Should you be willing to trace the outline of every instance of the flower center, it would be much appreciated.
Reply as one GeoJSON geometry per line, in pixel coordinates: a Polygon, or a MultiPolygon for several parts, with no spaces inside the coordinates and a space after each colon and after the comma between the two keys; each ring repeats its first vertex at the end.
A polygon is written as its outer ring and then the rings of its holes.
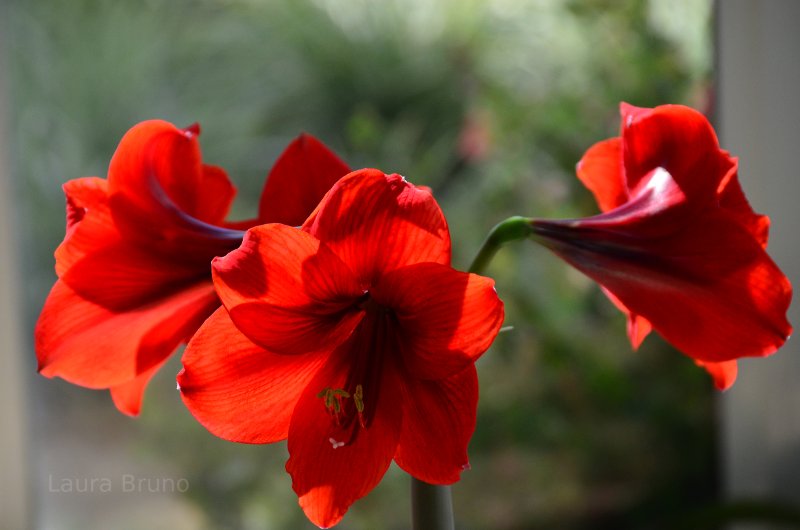
{"type": "Polygon", "coordinates": [[[360,430],[369,428],[375,415],[380,396],[385,362],[387,354],[394,349],[391,334],[393,314],[389,308],[379,305],[367,292],[354,303],[357,309],[365,312],[364,317],[348,339],[331,354],[337,358],[343,377],[320,390],[317,395],[331,418],[332,433],[330,439],[334,449],[354,442],[360,430]]]}
{"type": "Polygon", "coordinates": [[[347,391],[342,389],[326,387],[317,394],[317,397],[322,399],[326,408],[333,418],[336,425],[342,426],[343,412],[348,401],[352,396],[354,406],[358,415],[359,422],[362,427],[366,428],[366,426],[363,414],[365,409],[363,398],[363,385],[357,384],[352,395],[347,391]]]}

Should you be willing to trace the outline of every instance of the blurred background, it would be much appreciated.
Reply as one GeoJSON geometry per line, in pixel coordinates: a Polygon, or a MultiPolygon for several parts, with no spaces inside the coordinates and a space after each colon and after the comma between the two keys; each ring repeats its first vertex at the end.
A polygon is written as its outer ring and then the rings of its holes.
{"type": "MultiPolygon", "coordinates": [[[[249,0],[71,0],[6,0],[2,7],[6,141],[4,192],[9,243],[18,250],[3,263],[21,279],[5,286],[21,299],[12,315],[20,324],[14,384],[22,388],[4,414],[19,435],[7,431],[4,442],[19,449],[10,464],[24,480],[5,492],[36,529],[204,529],[312,528],[298,507],[285,469],[286,445],[248,446],[224,442],[207,433],[185,410],[174,387],[179,355],[151,382],[140,417],[132,420],[116,412],[107,394],[36,376],[31,333],[54,277],[52,252],[64,235],[63,181],[85,175],[104,175],[118,141],[133,123],[160,117],[182,126],[199,121],[204,161],[225,167],[239,191],[232,218],[254,214],[264,177],[282,148],[302,130],[315,134],[353,167],[377,167],[432,187],[451,225],[455,267],[465,269],[491,226],[512,214],[564,218],[595,213],[595,202],[574,176],[574,165],[592,143],[617,134],[619,101],[648,107],[671,101],[712,113],[712,6],[710,0],[385,0],[299,0],[280,2],[249,0]],[[144,491],[120,492],[125,476],[148,480],[144,491]],[[113,491],[107,493],[94,479],[110,479],[113,491]],[[85,491],[64,491],[64,480],[85,491]]],[[[702,519],[710,529],[722,494],[718,402],[708,376],[654,335],[634,354],[626,340],[624,319],[592,283],[534,245],[519,244],[502,250],[486,273],[496,278],[513,331],[505,332],[479,363],[481,394],[477,431],[470,446],[472,468],[453,489],[458,529],[679,528],[702,519]]],[[[408,478],[394,466],[373,493],[355,504],[339,527],[346,529],[405,528],[409,526],[408,478]]]]}

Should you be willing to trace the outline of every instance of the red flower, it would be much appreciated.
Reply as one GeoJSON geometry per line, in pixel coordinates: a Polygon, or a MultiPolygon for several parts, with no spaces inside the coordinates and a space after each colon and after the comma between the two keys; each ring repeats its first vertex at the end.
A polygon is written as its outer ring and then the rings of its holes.
{"type": "Polygon", "coordinates": [[[503,307],[489,279],[450,268],[450,238],[443,214],[428,191],[416,188],[397,175],[387,176],[376,170],[360,170],[339,181],[300,230],[274,224],[249,229],[241,248],[213,261],[214,283],[226,309],[217,310],[196,333],[183,356],[184,369],[178,378],[184,401],[197,419],[213,433],[228,440],[251,443],[268,443],[288,438],[289,459],[286,466],[305,513],[316,524],[325,528],[336,524],[354,501],[368,493],[380,480],[392,460],[413,476],[432,484],[453,484],[467,465],[466,446],[474,429],[478,390],[474,361],[490,346],[503,320],[503,307]]]}
{"type": "Polygon", "coordinates": [[[179,344],[185,341],[220,304],[211,282],[210,263],[215,256],[222,255],[239,246],[246,228],[268,220],[300,224],[334,182],[350,170],[314,138],[301,136],[286,149],[269,175],[257,220],[227,225],[223,222],[236,191],[221,168],[201,163],[197,125],[181,130],[164,121],[148,121],[135,126],[125,135],[111,161],[107,180],[91,177],[72,180],[63,185],[67,200],[67,227],[65,239],[55,252],[57,280],[45,303],[34,334],[40,373],[48,377],[59,376],[76,384],[92,388],[108,388],[119,411],[136,416],[147,382],[179,344]]]}
{"type": "Polygon", "coordinates": [[[702,114],[686,107],[670,105],[645,110],[622,103],[622,136],[598,143],[587,151],[577,167],[578,178],[593,192],[603,214],[583,219],[559,221],[533,220],[534,234],[558,255],[602,285],[616,305],[628,315],[628,336],[635,349],[652,329],[708,370],[721,390],[735,382],[737,357],[770,355],[786,341],[792,329],[785,317],[792,296],[789,281],[765,252],[769,219],[755,213],[747,202],[737,178],[737,160],[721,149],[711,126],[702,114]]]}

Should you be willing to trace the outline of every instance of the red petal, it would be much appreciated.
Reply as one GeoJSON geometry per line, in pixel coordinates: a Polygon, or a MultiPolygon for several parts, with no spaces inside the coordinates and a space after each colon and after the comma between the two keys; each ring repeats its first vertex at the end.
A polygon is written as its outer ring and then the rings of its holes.
{"type": "Polygon", "coordinates": [[[375,301],[383,306],[392,308],[401,330],[404,362],[413,376],[426,379],[439,379],[460,372],[486,351],[498,333],[504,319],[504,308],[494,288],[494,281],[485,277],[456,271],[448,266],[435,263],[422,263],[404,267],[384,276],[372,292],[375,301]]]}
{"type": "Polygon", "coordinates": [[[733,164],[719,191],[719,205],[738,219],[740,223],[744,226],[763,247],[766,249],[770,222],[767,216],[756,214],[753,210],[746,198],[743,192],[737,176],[738,161],[734,159],[733,164]]]}
{"type": "Polygon", "coordinates": [[[431,484],[451,484],[459,480],[462,471],[469,468],[467,446],[475,428],[478,396],[478,382],[476,368],[472,364],[460,373],[438,381],[428,381],[409,378],[404,379],[403,410],[403,424],[395,460],[400,467],[416,478],[431,484]]]}
{"type": "Polygon", "coordinates": [[[283,354],[299,354],[322,349],[330,351],[348,337],[362,316],[362,312],[351,309],[363,291],[349,270],[339,258],[312,236],[295,228],[276,224],[258,226],[248,231],[240,248],[213,262],[213,272],[216,289],[236,325],[250,340],[273,352],[283,354]]]}
{"type": "Polygon", "coordinates": [[[616,307],[626,315],[628,320],[627,325],[627,331],[629,339],[633,349],[637,350],[646,337],[652,330],[652,326],[648,320],[640,315],[633,314],[614,294],[602,287],[603,291],[616,307]]]}
{"type": "Polygon", "coordinates": [[[628,316],[627,333],[633,349],[637,350],[646,337],[652,330],[652,324],[644,317],[629,312],[628,316]]]}
{"type": "Polygon", "coordinates": [[[271,353],[251,342],[237,330],[224,308],[219,308],[201,327],[191,340],[182,359],[184,368],[178,376],[178,381],[184,403],[199,422],[215,435],[228,440],[247,443],[269,443],[284,439],[288,436],[290,419],[300,395],[327,357],[315,354],[288,356],[271,353]]]}
{"type": "Polygon", "coordinates": [[[117,227],[128,239],[140,241],[158,252],[183,260],[209,261],[215,256],[224,254],[236,247],[243,235],[239,232],[209,224],[206,220],[215,220],[229,205],[234,191],[222,169],[202,165],[196,128],[180,129],[166,122],[154,120],[140,123],[125,134],[111,160],[108,177],[109,204],[117,227]]]}
{"type": "Polygon", "coordinates": [[[362,283],[372,285],[380,274],[411,264],[423,262],[450,263],[450,241],[448,228],[442,212],[430,193],[416,188],[399,175],[386,176],[378,170],[367,169],[354,172],[337,183],[302,227],[327,244],[351,269],[362,283]]]}
{"type": "Polygon", "coordinates": [[[123,194],[144,213],[171,203],[190,216],[198,218],[198,197],[197,190],[201,189],[204,177],[199,144],[196,130],[182,130],[167,122],[158,120],[152,120],[138,123],[124,135],[110,163],[108,178],[110,194],[123,194]]]}
{"type": "Polygon", "coordinates": [[[190,336],[219,303],[210,282],[202,282],[129,311],[115,312],[87,300],[78,295],[59,279],[55,284],[46,301],[35,330],[35,342],[40,372],[47,377],[58,376],[76,384],[93,388],[107,388],[129,382],[166,358],[179,344],[190,336]]]}
{"type": "Polygon", "coordinates": [[[199,186],[194,191],[196,195],[194,216],[201,221],[215,225],[222,226],[236,194],[236,189],[230,181],[224,169],[210,165],[203,165],[199,186]]]}
{"type": "Polygon", "coordinates": [[[141,408],[144,392],[148,383],[159,369],[166,363],[167,357],[163,361],[150,368],[132,380],[110,388],[110,393],[113,401],[118,410],[123,413],[130,416],[138,416],[141,408]]]}
{"type": "Polygon", "coordinates": [[[616,208],[628,200],[628,191],[622,166],[621,142],[619,138],[613,138],[598,143],[590,148],[579,162],[576,168],[577,176],[582,182],[594,195],[601,210],[606,211],[616,208]]]}
{"type": "Polygon", "coordinates": [[[92,250],[118,242],[120,236],[114,225],[108,205],[107,186],[107,181],[96,177],[87,177],[68,181],[63,187],[67,203],[67,228],[64,240],[55,251],[56,265],[56,273],[60,276],[70,267],[92,250]]]}
{"type": "MultiPolygon", "coordinates": [[[[575,235],[548,243],[559,255],[597,281],[616,296],[630,311],[647,319],[664,338],[686,354],[698,360],[719,362],[746,356],[769,355],[783,344],[791,331],[785,316],[791,297],[791,285],[748,230],[722,211],[711,211],[702,217],[696,217],[682,227],[671,224],[673,234],[654,239],[637,235],[638,224],[625,222],[612,228],[605,217],[599,234],[588,244],[583,235],[575,235]],[[575,244],[565,241],[574,237],[575,244]]],[[[579,227],[590,233],[594,225],[590,218],[564,227],[567,232],[579,227]]],[[[658,223],[659,219],[655,217],[645,220],[641,225],[658,223]]],[[[673,224],[675,219],[670,217],[662,220],[673,224]]]]}
{"type": "Polygon", "coordinates": [[[717,138],[708,120],[700,113],[690,108],[677,105],[665,105],[650,109],[637,108],[623,103],[621,107],[623,152],[625,173],[629,190],[638,187],[640,181],[655,169],[661,167],[671,174],[685,195],[693,202],[716,203],[716,191],[731,165],[729,157],[719,149],[717,138]]]}
{"type": "Polygon", "coordinates": [[[76,225],[80,223],[89,211],[93,213],[96,208],[107,214],[107,181],[96,177],[85,177],[67,181],[62,187],[66,197],[67,207],[67,224],[66,229],[68,234],[73,230],[76,225]]]}
{"type": "Polygon", "coordinates": [[[339,179],[351,171],[349,167],[320,141],[308,134],[302,134],[289,145],[278,159],[269,174],[260,200],[259,217],[262,223],[272,222],[295,226],[301,225],[316,207],[323,197],[339,179]]]}
{"type": "Polygon", "coordinates": [[[207,262],[184,262],[159,256],[149,249],[132,245],[126,242],[118,242],[93,251],[75,263],[63,273],[61,279],[74,291],[91,302],[101,305],[110,310],[119,311],[129,310],[162,298],[208,277],[211,265],[207,262]]]}
{"type": "Polygon", "coordinates": [[[718,363],[695,361],[697,365],[705,369],[712,376],[716,388],[722,391],[726,390],[732,386],[736,379],[738,371],[737,361],[733,360],[718,363]]]}
{"type": "Polygon", "coordinates": [[[349,349],[340,349],[332,355],[301,396],[291,421],[288,440],[289,459],[285,467],[293,478],[293,488],[299,497],[299,503],[309,519],[318,526],[327,528],[339,522],[353,502],[370,492],[379,482],[387,470],[396,451],[402,422],[402,410],[398,396],[403,392],[396,369],[388,358],[384,365],[374,417],[367,428],[362,428],[355,420],[349,427],[358,431],[353,441],[344,429],[336,426],[318,393],[325,388],[344,388],[350,368],[349,349]]]}

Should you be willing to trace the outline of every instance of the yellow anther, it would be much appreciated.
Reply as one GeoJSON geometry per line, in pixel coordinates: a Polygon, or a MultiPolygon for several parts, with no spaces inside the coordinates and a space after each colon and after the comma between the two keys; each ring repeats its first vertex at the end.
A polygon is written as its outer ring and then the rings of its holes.
{"type": "Polygon", "coordinates": [[[357,411],[360,415],[364,410],[363,393],[363,389],[362,385],[357,385],[355,391],[353,398],[357,411]]]}
{"type": "Polygon", "coordinates": [[[323,399],[325,407],[333,410],[335,414],[341,413],[341,400],[349,398],[350,394],[346,391],[342,389],[333,389],[329,387],[324,387],[316,396],[323,399]]]}

